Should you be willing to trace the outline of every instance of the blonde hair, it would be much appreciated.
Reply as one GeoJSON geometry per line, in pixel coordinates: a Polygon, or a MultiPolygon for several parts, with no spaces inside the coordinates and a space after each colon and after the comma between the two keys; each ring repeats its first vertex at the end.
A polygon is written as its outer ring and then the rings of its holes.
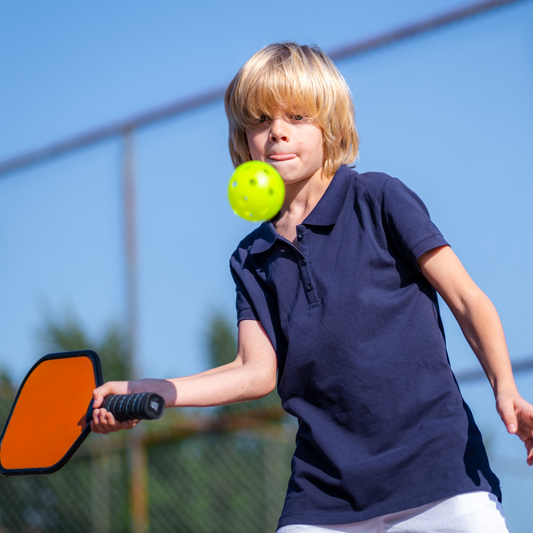
{"type": "Polygon", "coordinates": [[[324,161],[324,173],[331,177],[341,165],[355,163],[358,152],[358,136],[355,125],[354,108],[350,91],[343,77],[328,56],[319,47],[302,45],[292,42],[284,42],[267,45],[246,62],[229,85],[225,95],[225,109],[229,124],[229,148],[233,164],[237,166],[251,159],[246,132],[264,114],[271,115],[274,110],[282,110],[291,114],[303,114],[320,127],[323,135],[324,161]]]}

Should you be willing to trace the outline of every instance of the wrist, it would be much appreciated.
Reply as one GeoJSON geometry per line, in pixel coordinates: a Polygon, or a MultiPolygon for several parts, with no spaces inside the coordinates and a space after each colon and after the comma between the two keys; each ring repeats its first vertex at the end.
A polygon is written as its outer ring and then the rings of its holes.
{"type": "Polygon", "coordinates": [[[512,378],[508,380],[496,380],[493,386],[493,389],[495,398],[507,396],[514,396],[518,394],[518,390],[514,381],[512,378]]]}
{"type": "Polygon", "coordinates": [[[177,390],[174,384],[170,380],[160,379],[147,378],[130,382],[130,389],[132,393],[140,393],[145,392],[156,393],[164,399],[165,403],[165,407],[175,407],[177,403],[177,390]]]}

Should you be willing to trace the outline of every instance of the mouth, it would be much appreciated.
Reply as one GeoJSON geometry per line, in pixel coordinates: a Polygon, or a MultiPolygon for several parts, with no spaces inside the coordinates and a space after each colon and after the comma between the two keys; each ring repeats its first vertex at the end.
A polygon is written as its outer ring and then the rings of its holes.
{"type": "Polygon", "coordinates": [[[268,159],[275,161],[287,161],[293,159],[297,157],[296,154],[290,153],[286,153],[288,154],[269,154],[268,159]]]}

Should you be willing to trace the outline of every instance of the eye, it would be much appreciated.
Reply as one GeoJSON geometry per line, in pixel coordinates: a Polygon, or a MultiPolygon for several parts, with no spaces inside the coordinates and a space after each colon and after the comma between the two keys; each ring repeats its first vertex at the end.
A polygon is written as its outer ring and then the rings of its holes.
{"type": "Polygon", "coordinates": [[[267,121],[268,119],[269,118],[265,115],[261,115],[258,119],[258,123],[263,123],[267,121]]]}
{"type": "Polygon", "coordinates": [[[301,115],[294,115],[291,117],[295,120],[300,121],[304,119],[305,118],[301,115]]]}

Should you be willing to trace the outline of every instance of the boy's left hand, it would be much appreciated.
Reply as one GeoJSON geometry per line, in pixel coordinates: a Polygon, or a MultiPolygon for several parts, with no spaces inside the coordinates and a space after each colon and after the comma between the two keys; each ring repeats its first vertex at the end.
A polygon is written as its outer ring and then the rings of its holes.
{"type": "Polygon", "coordinates": [[[533,406],[525,400],[516,392],[511,394],[503,393],[499,394],[496,398],[496,408],[509,433],[517,435],[525,444],[527,452],[527,464],[533,466],[533,406]]]}
{"type": "Polygon", "coordinates": [[[472,280],[455,254],[448,245],[425,252],[418,260],[418,264],[423,274],[444,300],[456,318],[467,340],[480,362],[490,382],[496,397],[496,407],[509,433],[517,435],[525,444],[527,452],[527,463],[533,466],[533,406],[523,399],[517,391],[512,372],[512,368],[501,323],[495,308],[488,298],[472,280]]]}

